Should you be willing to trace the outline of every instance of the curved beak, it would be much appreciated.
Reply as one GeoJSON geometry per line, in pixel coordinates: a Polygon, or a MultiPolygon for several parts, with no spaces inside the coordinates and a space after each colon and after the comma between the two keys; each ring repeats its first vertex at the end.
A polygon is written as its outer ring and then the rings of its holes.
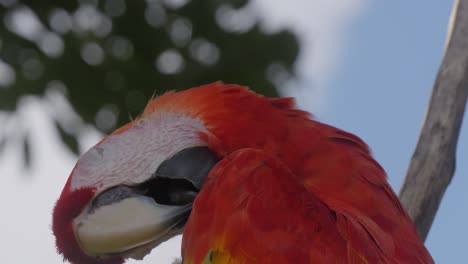
{"type": "Polygon", "coordinates": [[[100,207],[91,213],[85,213],[79,216],[74,222],[75,228],[75,233],[79,244],[86,254],[93,256],[106,256],[118,254],[133,258],[140,259],[149,252],[153,248],[171,237],[181,233],[186,220],[190,214],[191,204],[177,206],[157,204],[151,197],[143,196],[137,196],[124,199],[118,202],[100,207]]]}
{"type": "Polygon", "coordinates": [[[117,256],[141,259],[156,246],[174,236],[182,233],[183,228],[189,216],[192,204],[206,177],[219,160],[207,147],[192,147],[181,151],[162,163],[151,179],[137,186],[130,186],[120,185],[106,190],[98,195],[78,217],[74,219],[73,227],[78,244],[85,253],[90,256],[101,257],[117,256]]]}

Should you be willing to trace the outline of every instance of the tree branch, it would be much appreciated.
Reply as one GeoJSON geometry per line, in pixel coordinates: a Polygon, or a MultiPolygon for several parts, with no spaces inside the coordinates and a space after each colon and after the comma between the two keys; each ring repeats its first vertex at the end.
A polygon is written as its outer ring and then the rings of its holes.
{"type": "Polygon", "coordinates": [[[436,79],[424,122],[416,148],[410,163],[404,184],[400,192],[400,198],[414,222],[422,239],[425,240],[439,206],[441,199],[453,176],[455,169],[456,146],[462,121],[468,94],[468,0],[456,0],[454,4],[444,57],[436,79]]]}

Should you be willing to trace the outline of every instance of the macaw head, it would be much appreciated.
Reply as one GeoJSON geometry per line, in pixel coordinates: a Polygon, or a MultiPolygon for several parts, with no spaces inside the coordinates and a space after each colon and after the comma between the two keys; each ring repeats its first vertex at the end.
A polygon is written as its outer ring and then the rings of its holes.
{"type": "Polygon", "coordinates": [[[251,92],[240,86],[217,83],[175,93],[168,93],[150,102],[141,116],[109,135],[80,157],[69,178],[54,209],[52,229],[55,236],[57,249],[70,263],[105,264],[123,263],[126,258],[140,259],[162,242],[176,235],[181,234],[191,211],[192,204],[210,171],[226,154],[243,147],[255,146],[259,144],[268,145],[268,139],[275,136],[275,129],[261,122],[270,122],[267,114],[260,120],[253,114],[291,106],[293,101],[286,99],[268,99],[251,92]]]}

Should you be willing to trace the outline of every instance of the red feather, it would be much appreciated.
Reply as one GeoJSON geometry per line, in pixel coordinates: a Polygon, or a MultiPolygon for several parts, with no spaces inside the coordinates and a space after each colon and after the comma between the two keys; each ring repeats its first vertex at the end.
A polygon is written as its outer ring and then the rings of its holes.
{"type": "Polygon", "coordinates": [[[255,259],[255,263],[434,263],[418,236],[413,224],[386,180],[385,172],[372,157],[366,144],[354,135],[316,121],[306,112],[294,108],[293,99],[270,99],[256,94],[241,86],[217,83],[178,93],[164,95],[148,104],[144,115],[149,115],[156,111],[171,111],[184,114],[203,121],[209,132],[201,135],[220,156],[225,158],[210,175],[198,196],[184,234],[183,253],[187,259],[199,264],[210,250],[221,251],[240,263],[255,259]]]}

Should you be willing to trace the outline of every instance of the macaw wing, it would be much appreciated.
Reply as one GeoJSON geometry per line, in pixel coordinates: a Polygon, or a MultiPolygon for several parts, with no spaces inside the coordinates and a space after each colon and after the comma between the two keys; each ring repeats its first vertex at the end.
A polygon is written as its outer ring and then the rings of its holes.
{"type": "Polygon", "coordinates": [[[334,212],[313,194],[305,188],[300,178],[291,172],[282,162],[260,150],[252,149],[244,149],[233,153],[218,164],[209,175],[193,206],[193,210],[184,232],[182,251],[185,263],[373,263],[368,260],[368,251],[374,250],[375,242],[368,239],[369,235],[358,223],[334,212]],[[361,247],[354,247],[352,243],[360,243],[361,247]],[[357,249],[366,249],[366,252],[361,252],[357,249]]]}
{"type": "Polygon", "coordinates": [[[322,147],[318,146],[321,154],[310,159],[304,169],[306,175],[305,184],[306,188],[328,206],[336,215],[336,226],[342,236],[347,242],[349,263],[433,263],[431,256],[421,242],[415,228],[396,195],[388,184],[384,170],[372,157],[366,145],[355,136],[340,130],[335,130],[322,147]]]}

